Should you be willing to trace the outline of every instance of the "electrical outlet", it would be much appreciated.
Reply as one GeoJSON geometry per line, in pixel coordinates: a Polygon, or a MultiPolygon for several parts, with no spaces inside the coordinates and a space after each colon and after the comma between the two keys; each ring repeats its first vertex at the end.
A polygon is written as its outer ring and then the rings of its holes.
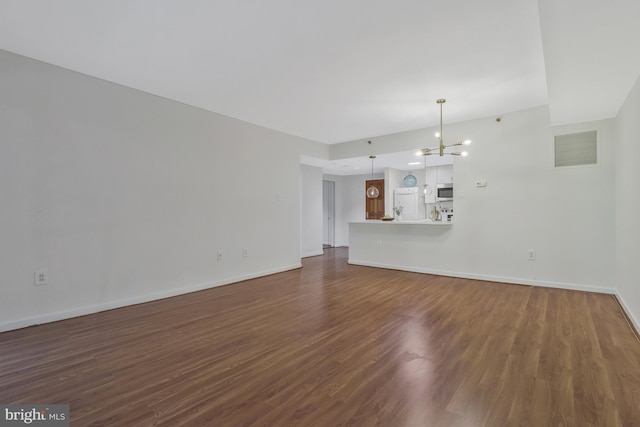
{"type": "Polygon", "coordinates": [[[536,251],[534,250],[528,250],[528,260],[536,260],[536,251]]]}
{"type": "Polygon", "coordinates": [[[218,251],[217,252],[217,259],[218,261],[223,260],[223,256],[222,252],[218,251]]]}
{"type": "Polygon", "coordinates": [[[248,257],[248,250],[245,248],[243,248],[242,251],[242,256],[244,257],[248,257]]]}
{"type": "Polygon", "coordinates": [[[43,285],[47,285],[48,283],[48,272],[45,270],[38,270],[34,272],[34,285],[38,286],[43,285]]]}

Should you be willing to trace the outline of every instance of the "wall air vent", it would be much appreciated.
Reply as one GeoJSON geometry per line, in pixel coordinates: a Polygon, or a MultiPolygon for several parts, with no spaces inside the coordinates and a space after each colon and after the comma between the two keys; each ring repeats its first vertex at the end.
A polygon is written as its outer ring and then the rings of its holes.
{"type": "Polygon", "coordinates": [[[555,167],[560,167],[597,164],[597,131],[589,131],[587,132],[575,133],[555,136],[554,142],[555,144],[555,167]]]}

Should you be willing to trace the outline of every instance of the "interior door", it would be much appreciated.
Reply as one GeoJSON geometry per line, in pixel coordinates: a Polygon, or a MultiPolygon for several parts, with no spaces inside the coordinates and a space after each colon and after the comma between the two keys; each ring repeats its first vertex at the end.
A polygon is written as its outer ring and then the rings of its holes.
{"type": "Polygon", "coordinates": [[[378,220],[382,218],[385,214],[385,204],[384,183],[384,179],[380,179],[376,180],[367,180],[365,183],[365,188],[363,194],[365,198],[365,208],[366,206],[365,218],[368,220],[378,220]],[[366,190],[372,185],[376,187],[379,191],[379,195],[376,199],[371,199],[366,196],[366,190]]]}
{"type": "Polygon", "coordinates": [[[335,245],[335,182],[323,180],[323,245],[334,247],[335,245]]]}

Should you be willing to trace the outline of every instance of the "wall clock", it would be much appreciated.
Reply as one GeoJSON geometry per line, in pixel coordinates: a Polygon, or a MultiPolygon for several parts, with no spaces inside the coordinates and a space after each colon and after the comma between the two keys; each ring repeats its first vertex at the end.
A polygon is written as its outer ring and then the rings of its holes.
{"type": "Polygon", "coordinates": [[[409,172],[408,175],[405,176],[403,180],[403,185],[406,187],[415,187],[417,182],[417,178],[411,173],[413,172],[409,172]]]}

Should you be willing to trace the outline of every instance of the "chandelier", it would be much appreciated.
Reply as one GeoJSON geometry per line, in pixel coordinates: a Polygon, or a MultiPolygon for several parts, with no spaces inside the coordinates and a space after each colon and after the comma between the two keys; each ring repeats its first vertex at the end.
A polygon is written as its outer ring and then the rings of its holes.
{"type": "Polygon", "coordinates": [[[439,138],[439,147],[431,148],[425,148],[416,153],[418,155],[428,156],[429,155],[437,155],[442,156],[446,155],[461,156],[467,156],[468,153],[466,151],[458,152],[445,151],[447,148],[468,145],[472,142],[470,140],[466,140],[449,145],[445,145],[443,141],[442,132],[442,106],[446,101],[446,99],[439,99],[436,101],[440,106],[440,132],[436,132],[436,137],[439,138]]]}

